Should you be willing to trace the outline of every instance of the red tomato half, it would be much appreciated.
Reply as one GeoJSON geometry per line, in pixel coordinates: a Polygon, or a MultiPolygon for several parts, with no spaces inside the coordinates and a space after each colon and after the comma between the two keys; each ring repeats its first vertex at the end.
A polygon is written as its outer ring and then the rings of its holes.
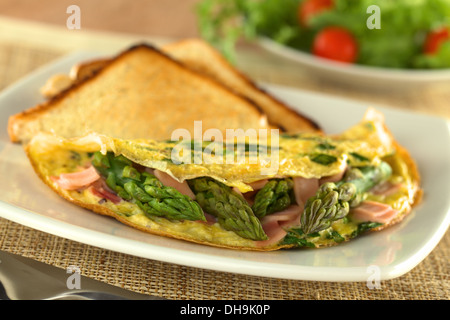
{"type": "Polygon", "coordinates": [[[430,32],[427,37],[424,46],[424,53],[429,54],[435,54],[439,49],[442,43],[443,42],[450,39],[449,30],[445,28],[437,31],[430,32]]]}
{"type": "Polygon", "coordinates": [[[298,12],[298,17],[300,22],[302,26],[307,26],[310,18],[319,13],[323,11],[331,9],[334,5],[334,0],[305,0],[300,4],[298,12]]]}
{"type": "Polygon", "coordinates": [[[317,56],[342,62],[351,63],[356,61],[358,53],[358,48],[357,43],[353,35],[345,29],[340,27],[327,27],[318,33],[314,39],[312,53],[317,56]]]}

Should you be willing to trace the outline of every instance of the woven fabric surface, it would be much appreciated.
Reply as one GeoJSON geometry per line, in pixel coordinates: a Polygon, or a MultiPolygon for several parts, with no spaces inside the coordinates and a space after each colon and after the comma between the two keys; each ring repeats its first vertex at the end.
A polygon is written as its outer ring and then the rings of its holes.
{"type": "MultiPolygon", "coordinates": [[[[430,255],[410,272],[396,279],[381,281],[381,289],[368,289],[366,282],[327,282],[290,280],[233,274],[177,265],[133,256],[99,248],[49,234],[0,218],[0,249],[27,257],[62,268],[72,265],[80,266],[81,274],[97,280],[138,292],[163,296],[165,298],[181,300],[188,299],[202,300],[206,299],[275,300],[320,299],[366,300],[379,299],[409,299],[430,300],[450,298],[449,260],[450,236],[449,231],[430,255]]],[[[64,54],[46,49],[12,43],[0,43],[0,90],[33,70],[64,54]]],[[[269,69],[250,70],[250,75],[267,82],[271,80],[269,69]]],[[[277,79],[276,70],[272,70],[274,79],[277,79]]]]}

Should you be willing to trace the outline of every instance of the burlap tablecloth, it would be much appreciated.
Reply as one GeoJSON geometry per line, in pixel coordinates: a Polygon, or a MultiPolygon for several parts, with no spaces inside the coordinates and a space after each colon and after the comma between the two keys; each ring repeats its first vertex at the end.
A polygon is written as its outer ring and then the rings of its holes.
{"type": "MultiPolygon", "coordinates": [[[[213,271],[183,266],[131,256],[87,245],[55,236],[0,218],[0,249],[28,257],[62,268],[72,265],[79,265],[82,275],[141,293],[161,295],[166,298],[182,300],[187,299],[239,299],[243,300],[252,299],[292,300],[301,299],[357,299],[361,300],[380,299],[450,299],[449,264],[450,232],[448,232],[430,255],[409,273],[398,278],[381,282],[381,289],[369,289],[365,282],[324,282],[288,280],[244,275],[213,271]]],[[[305,76],[292,71],[288,64],[275,63],[261,53],[249,59],[239,62],[239,66],[254,79],[355,98],[369,99],[376,102],[388,103],[394,107],[402,108],[406,107],[448,117],[449,113],[448,101],[450,90],[437,88],[422,92],[415,92],[410,95],[402,94],[381,95],[368,91],[359,91],[312,81],[307,81],[305,76]],[[433,104],[433,109],[425,107],[433,104]]],[[[0,90],[40,66],[66,53],[62,50],[11,41],[2,41],[0,45],[0,90]]],[[[242,54],[243,59],[255,53],[250,49],[242,54]]]]}

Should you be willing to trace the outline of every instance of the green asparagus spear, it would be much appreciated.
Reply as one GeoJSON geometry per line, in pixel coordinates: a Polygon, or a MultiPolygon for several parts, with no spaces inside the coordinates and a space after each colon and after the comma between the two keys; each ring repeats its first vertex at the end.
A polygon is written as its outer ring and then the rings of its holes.
{"type": "Polygon", "coordinates": [[[252,210],[244,198],[229,187],[221,183],[210,178],[197,178],[189,181],[189,184],[196,196],[196,200],[205,211],[217,217],[221,226],[227,230],[232,231],[244,238],[255,240],[266,240],[267,236],[263,230],[260,221],[254,214],[252,210]]]}
{"type": "Polygon", "coordinates": [[[391,167],[386,162],[381,162],[379,166],[369,166],[349,169],[342,180],[336,183],[325,183],[319,187],[319,189],[315,195],[307,200],[301,219],[301,227],[304,234],[308,234],[320,231],[328,228],[335,221],[344,218],[348,213],[351,207],[355,207],[362,201],[364,193],[372,188],[379,183],[388,179],[392,173],[391,167]]]}
{"type": "Polygon", "coordinates": [[[291,195],[293,188],[293,180],[289,178],[287,179],[273,179],[268,182],[264,187],[257,192],[254,203],[252,206],[253,211],[257,217],[261,218],[268,214],[281,211],[287,208],[291,203],[291,195]]]}
{"type": "Polygon", "coordinates": [[[182,194],[174,188],[165,186],[153,175],[147,172],[140,172],[135,168],[130,160],[122,156],[115,157],[112,153],[103,154],[96,152],[93,156],[92,163],[101,176],[106,178],[107,185],[125,200],[129,200],[135,202],[148,216],[158,216],[178,220],[200,220],[207,221],[199,204],[182,194]]]}

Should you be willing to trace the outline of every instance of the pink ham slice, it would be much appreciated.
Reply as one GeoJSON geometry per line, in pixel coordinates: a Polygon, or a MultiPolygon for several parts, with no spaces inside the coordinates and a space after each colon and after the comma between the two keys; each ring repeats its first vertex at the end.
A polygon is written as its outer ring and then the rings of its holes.
{"type": "Polygon", "coordinates": [[[283,211],[271,214],[263,218],[261,221],[263,229],[268,237],[268,240],[260,241],[256,241],[256,245],[261,247],[273,245],[285,237],[287,233],[284,228],[300,225],[300,217],[307,199],[315,195],[319,187],[319,179],[312,178],[308,179],[300,177],[294,177],[294,192],[297,205],[292,205],[283,211]]]}
{"type": "Polygon", "coordinates": [[[87,186],[101,178],[93,166],[88,167],[88,168],[78,172],[61,174],[57,177],[52,176],[51,179],[58,184],[59,187],[66,190],[76,190],[87,186]]]}
{"type": "Polygon", "coordinates": [[[280,226],[278,222],[274,220],[270,220],[272,221],[267,222],[263,225],[263,229],[267,236],[268,236],[268,240],[256,241],[255,242],[257,247],[264,247],[269,246],[275,244],[286,236],[287,232],[282,228],[280,226]]]}
{"type": "Polygon", "coordinates": [[[281,227],[283,227],[287,228],[295,225],[299,225],[300,223],[301,207],[297,205],[292,205],[282,211],[268,215],[261,220],[262,224],[269,222],[273,220],[277,221],[281,227]]]}
{"type": "Polygon", "coordinates": [[[398,211],[394,209],[390,206],[386,204],[378,202],[372,201],[363,201],[359,206],[355,208],[350,211],[350,216],[354,219],[360,221],[369,221],[373,222],[386,223],[390,222],[393,218],[397,216],[398,211]]]}
{"type": "Polygon", "coordinates": [[[206,221],[198,220],[196,221],[203,223],[204,223],[208,225],[212,225],[216,223],[217,222],[217,218],[214,216],[208,213],[204,212],[203,212],[206,219],[206,221]]]}
{"type": "Polygon", "coordinates": [[[284,238],[287,233],[284,228],[287,228],[296,225],[300,225],[300,217],[302,210],[300,206],[296,205],[292,205],[284,210],[280,212],[275,213],[268,215],[261,219],[261,222],[263,229],[268,237],[268,240],[256,241],[256,246],[263,247],[272,245],[284,238]]]}
{"type": "Polygon", "coordinates": [[[345,167],[342,171],[334,175],[321,178],[319,182],[320,185],[327,182],[332,182],[334,183],[339,181],[342,180],[343,177],[345,173],[345,167]]]}
{"type": "Polygon", "coordinates": [[[264,179],[264,180],[255,181],[255,182],[249,184],[250,187],[252,187],[253,191],[242,193],[237,187],[233,187],[232,190],[241,195],[242,195],[249,205],[252,206],[254,202],[254,196],[256,195],[257,191],[261,189],[268,183],[268,179],[264,179]]]}
{"type": "Polygon", "coordinates": [[[172,187],[179,191],[181,193],[188,196],[193,200],[195,199],[195,195],[190,188],[186,181],[182,183],[181,183],[177,181],[169,175],[164,172],[155,169],[154,171],[154,175],[159,179],[164,186],[172,187]]]}
{"type": "Polygon", "coordinates": [[[117,195],[108,187],[103,179],[99,179],[92,184],[90,188],[91,192],[98,197],[102,198],[103,199],[109,200],[115,204],[122,202],[122,198],[117,195]]]}
{"type": "Polygon", "coordinates": [[[237,187],[233,187],[232,190],[238,194],[242,196],[243,196],[243,195],[239,188],[237,187]]]}
{"type": "Polygon", "coordinates": [[[254,191],[262,189],[268,182],[268,179],[264,179],[264,180],[255,181],[255,182],[248,184],[251,186],[254,191]]]}
{"type": "Polygon", "coordinates": [[[371,189],[371,192],[377,195],[389,196],[397,192],[402,186],[402,184],[400,183],[394,184],[388,181],[385,182],[380,184],[371,189]]]}
{"type": "Polygon", "coordinates": [[[319,179],[312,178],[308,179],[300,177],[294,177],[294,191],[296,200],[298,205],[304,206],[306,202],[310,197],[314,196],[319,188],[319,186],[327,182],[336,182],[341,181],[345,173],[346,169],[347,168],[343,168],[340,172],[336,174],[331,176],[323,177],[319,179]]]}
{"type": "Polygon", "coordinates": [[[319,179],[311,178],[312,179],[307,179],[300,177],[296,177],[292,180],[294,180],[294,190],[295,198],[297,203],[302,209],[303,211],[303,208],[306,202],[310,197],[314,196],[317,191],[319,187],[319,179]]]}

